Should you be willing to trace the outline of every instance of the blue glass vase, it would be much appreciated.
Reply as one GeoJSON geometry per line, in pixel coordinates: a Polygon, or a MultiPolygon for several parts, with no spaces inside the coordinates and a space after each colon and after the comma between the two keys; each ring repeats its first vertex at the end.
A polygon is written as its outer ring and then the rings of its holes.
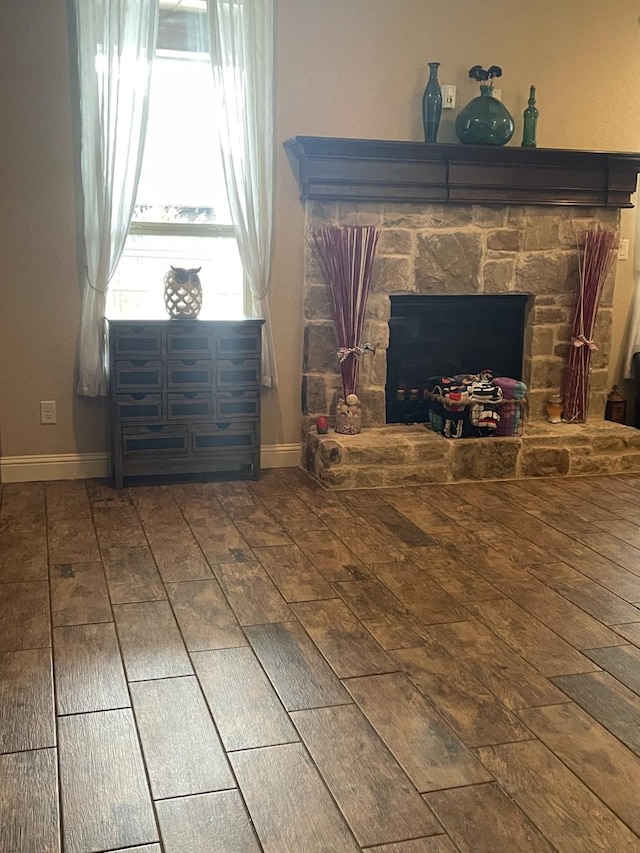
{"type": "Polygon", "coordinates": [[[426,142],[436,142],[441,115],[442,105],[442,96],[437,74],[440,63],[436,62],[429,62],[430,75],[423,95],[422,106],[424,133],[426,142]]]}
{"type": "Polygon", "coordinates": [[[506,108],[500,101],[493,97],[493,86],[489,84],[480,85],[481,94],[468,103],[460,112],[456,118],[455,125],[456,135],[461,143],[466,144],[505,145],[512,137],[514,130],[514,121],[506,108]]]}

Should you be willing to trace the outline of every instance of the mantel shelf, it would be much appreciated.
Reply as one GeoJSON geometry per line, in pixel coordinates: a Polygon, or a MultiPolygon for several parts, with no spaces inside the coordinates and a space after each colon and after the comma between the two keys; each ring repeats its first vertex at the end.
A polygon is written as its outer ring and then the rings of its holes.
{"type": "Polygon", "coordinates": [[[297,136],[284,142],[304,200],[334,200],[452,204],[564,205],[617,208],[633,207],[630,197],[635,192],[640,163],[640,153],[617,153],[535,148],[505,147],[297,136]]]}

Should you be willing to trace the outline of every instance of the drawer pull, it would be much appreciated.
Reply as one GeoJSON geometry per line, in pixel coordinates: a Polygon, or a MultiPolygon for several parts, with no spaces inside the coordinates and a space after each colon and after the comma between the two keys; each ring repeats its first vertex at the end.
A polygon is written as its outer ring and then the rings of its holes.
{"type": "Polygon", "coordinates": [[[198,396],[198,392],[184,392],[184,397],[188,399],[194,399],[198,396]]]}
{"type": "Polygon", "coordinates": [[[230,392],[232,397],[239,397],[243,396],[245,392],[241,390],[235,390],[230,392]]]}
{"type": "Polygon", "coordinates": [[[192,366],[196,364],[196,360],[194,359],[191,359],[187,360],[182,360],[182,364],[188,366],[192,366]]]}
{"type": "Polygon", "coordinates": [[[145,428],[155,433],[159,433],[163,431],[164,427],[163,425],[151,425],[145,428]]]}
{"type": "Polygon", "coordinates": [[[132,393],[131,396],[133,399],[139,401],[144,399],[146,395],[147,394],[141,393],[132,393]]]}
{"type": "Polygon", "coordinates": [[[243,364],[245,360],[243,359],[231,359],[231,363],[236,366],[242,365],[243,364]]]}
{"type": "Polygon", "coordinates": [[[130,363],[131,364],[136,367],[142,367],[146,365],[146,360],[131,360],[130,363]]]}
{"type": "Polygon", "coordinates": [[[221,430],[225,430],[229,428],[232,424],[231,423],[217,422],[216,427],[221,430]]]}

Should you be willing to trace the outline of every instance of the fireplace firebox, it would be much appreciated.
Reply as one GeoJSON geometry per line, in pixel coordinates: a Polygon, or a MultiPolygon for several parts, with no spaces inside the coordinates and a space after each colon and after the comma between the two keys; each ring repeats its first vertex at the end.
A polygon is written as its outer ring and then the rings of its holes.
{"type": "Polygon", "coordinates": [[[386,423],[417,423],[429,420],[425,388],[427,379],[431,377],[473,373],[490,370],[496,375],[522,379],[523,345],[528,296],[516,294],[475,295],[391,295],[390,339],[387,354],[386,423]]]}

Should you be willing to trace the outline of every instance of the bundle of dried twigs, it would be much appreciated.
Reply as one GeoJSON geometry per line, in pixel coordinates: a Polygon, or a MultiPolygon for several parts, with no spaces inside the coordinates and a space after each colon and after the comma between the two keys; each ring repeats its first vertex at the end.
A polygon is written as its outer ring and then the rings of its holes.
{"type": "Polygon", "coordinates": [[[588,414],[591,354],[599,348],[593,338],[598,308],[604,284],[614,262],[619,243],[618,233],[602,228],[586,229],[578,239],[579,279],[579,286],[573,324],[570,354],[564,394],[564,420],[571,422],[585,422],[588,414]]]}
{"type": "Polygon", "coordinates": [[[331,312],[337,333],[338,349],[337,355],[341,369],[344,398],[356,392],[359,368],[359,359],[362,352],[362,334],[366,306],[379,231],[373,226],[325,226],[313,235],[315,253],[329,291],[331,312]]]}

